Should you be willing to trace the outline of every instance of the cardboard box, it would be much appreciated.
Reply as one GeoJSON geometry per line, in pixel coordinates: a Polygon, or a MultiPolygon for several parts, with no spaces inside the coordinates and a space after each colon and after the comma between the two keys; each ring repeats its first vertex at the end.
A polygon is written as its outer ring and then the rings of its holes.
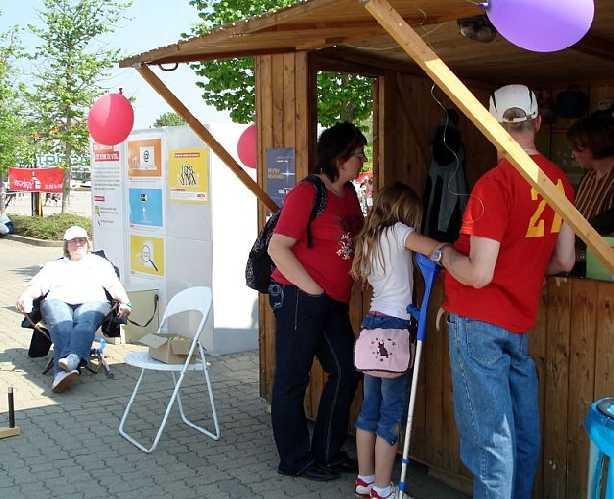
{"type": "MultiPolygon", "coordinates": [[[[147,334],[138,341],[149,347],[149,353],[152,358],[168,364],[181,364],[185,363],[187,354],[188,354],[192,339],[168,334],[163,335],[151,334],[147,334]]],[[[198,359],[197,348],[191,358],[192,363],[198,359]]]]}
{"type": "MultiPolygon", "coordinates": [[[[605,267],[597,257],[593,253],[591,249],[587,247],[586,260],[586,277],[591,279],[614,282],[614,274],[607,271],[605,267]]],[[[614,237],[606,237],[604,238],[610,247],[614,247],[614,237]]]]}
{"type": "Polygon", "coordinates": [[[148,322],[153,312],[154,317],[146,328],[134,325],[129,322],[124,326],[125,342],[134,344],[138,344],[140,339],[146,335],[157,333],[159,326],[159,315],[160,309],[159,305],[154,314],[155,304],[155,298],[159,293],[159,289],[150,289],[146,290],[138,290],[128,291],[128,296],[133,307],[130,317],[131,320],[140,324],[144,324],[148,322]]]}

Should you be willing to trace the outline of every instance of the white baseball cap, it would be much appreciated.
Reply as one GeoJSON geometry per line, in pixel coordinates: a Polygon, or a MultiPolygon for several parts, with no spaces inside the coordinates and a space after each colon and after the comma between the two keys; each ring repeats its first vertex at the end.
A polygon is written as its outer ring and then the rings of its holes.
{"type": "Polygon", "coordinates": [[[76,238],[88,238],[87,231],[82,227],[75,225],[73,225],[66,230],[63,238],[66,242],[76,238]]]}
{"type": "Polygon", "coordinates": [[[505,86],[498,89],[490,96],[490,101],[489,112],[501,123],[517,123],[537,118],[538,114],[538,103],[535,94],[527,86],[515,84],[505,86]],[[526,117],[509,119],[504,119],[504,113],[513,108],[518,108],[525,112],[526,117]]]}

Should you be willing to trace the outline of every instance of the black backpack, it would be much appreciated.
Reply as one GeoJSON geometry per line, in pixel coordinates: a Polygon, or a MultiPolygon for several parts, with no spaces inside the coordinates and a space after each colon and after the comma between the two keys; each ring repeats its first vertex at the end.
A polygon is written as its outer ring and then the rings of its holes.
{"type": "MultiPolygon", "coordinates": [[[[265,224],[259,234],[249,254],[245,272],[246,282],[247,286],[262,293],[268,293],[268,289],[275,266],[268,253],[268,246],[280,216],[281,210],[277,210],[269,219],[265,224]]],[[[320,214],[325,210],[327,201],[326,188],[318,175],[309,175],[303,180],[312,183],[316,188],[314,203],[309,219],[307,227],[307,246],[311,248],[313,244],[311,230],[311,222],[320,214]]]]}

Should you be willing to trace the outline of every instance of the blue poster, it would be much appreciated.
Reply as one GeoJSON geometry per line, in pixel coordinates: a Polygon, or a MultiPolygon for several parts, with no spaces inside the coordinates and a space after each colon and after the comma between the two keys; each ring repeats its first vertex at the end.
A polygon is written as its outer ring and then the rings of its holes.
{"type": "Polygon", "coordinates": [[[266,150],[266,190],[269,195],[276,204],[281,207],[286,195],[296,184],[295,151],[293,148],[270,148],[266,150]]]}
{"type": "Polygon", "coordinates": [[[129,220],[131,225],[137,225],[155,227],[163,227],[162,189],[129,188],[129,220]]]}

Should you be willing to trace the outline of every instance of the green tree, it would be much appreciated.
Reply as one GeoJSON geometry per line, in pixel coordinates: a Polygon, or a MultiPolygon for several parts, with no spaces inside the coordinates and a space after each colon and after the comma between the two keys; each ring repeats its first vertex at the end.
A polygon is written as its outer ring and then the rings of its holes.
{"type": "MultiPolygon", "coordinates": [[[[193,63],[189,66],[203,79],[196,83],[201,88],[204,101],[218,110],[228,110],[233,121],[240,123],[254,122],[255,116],[255,82],[253,57],[193,63]]],[[[370,116],[372,109],[372,79],[358,75],[327,72],[320,72],[317,79],[318,87],[318,120],[323,126],[328,126],[339,120],[360,121],[370,116]]],[[[289,6],[297,2],[293,0],[190,0],[190,4],[196,8],[201,22],[192,28],[191,36],[203,36],[219,26],[289,6]]]]}
{"type": "Polygon", "coordinates": [[[124,16],[124,10],[131,5],[131,1],[99,0],[42,0],[42,9],[39,13],[39,24],[28,26],[40,41],[32,55],[36,61],[33,88],[29,96],[32,113],[31,120],[37,124],[37,138],[43,152],[63,153],[65,173],[62,204],[62,212],[66,210],[69,202],[72,159],[75,155],[87,152],[88,144],[87,113],[95,98],[105,92],[100,83],[107,75],[120,54],[118,50],[109,49],[106,37],[113,32],[124,16]]]}
{"type": "Polygon", "coordinates": [[[15,26],[4,32],[0,32],[0,212],[4,207],[4,201],[3,182],[6,177],[7,167],[22,164],[24,157],[28,155],[28,149],[26,124],[24,118],[24,107],[21,98],[23,91],[22,85],[19,84],[16,77],[17,72],[15,63],[24,55],[19,37],[19,28],[15,26]]]}
{"type": "Polygon", "coordinates": [[[180,126],[185,124],[185,120],[175,112],[166,112],[159,116],[154,123],[152,127],[176,126],[180,126]]]}

